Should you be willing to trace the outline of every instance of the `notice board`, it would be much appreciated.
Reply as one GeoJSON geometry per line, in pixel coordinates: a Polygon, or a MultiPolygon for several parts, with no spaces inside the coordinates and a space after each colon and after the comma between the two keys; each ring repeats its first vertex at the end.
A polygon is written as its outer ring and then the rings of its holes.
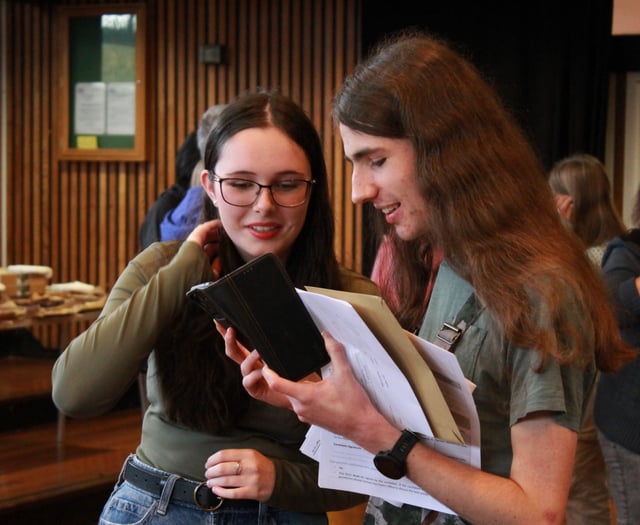
{"type": "Polygon", "coordinates": [[[56,25],[58,29],[56,73],[57,77],[56,110],[58,158],[68,160],[145,160],[146,114],[144,93],[146,88],[145,63],[145,6],[137,3],[94,6],[60,6],[56,13],[56,25]]]}

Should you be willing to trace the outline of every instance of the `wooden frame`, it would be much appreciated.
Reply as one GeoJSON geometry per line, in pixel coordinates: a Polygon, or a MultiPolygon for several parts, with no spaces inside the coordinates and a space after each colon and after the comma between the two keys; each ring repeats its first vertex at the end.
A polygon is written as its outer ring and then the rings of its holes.
{"type": "MultiPolygon", "coordinates": [[[[57,158],[61,160],[117,161],[146,161],[146,96],[146,8],[144,4],[108,4],[84,6],[73,5],[59,6],[56,10],[56,51],[54,99],[55,103],[55,130],[57,158]],[[109,81],[98,76],[95,71],[81,82],[71,80],[77,78],[82,66],[76,65],[81,61],[71,59],[72,52],[82,56],[88,46],[80,46],[74,40],[74,27],[83,27],[87,24],[100,23],[103,15],[128,15],[135,15],[135,29],[130,31],[135,41],[134,60],[129,76],[123,81],[109,81]],[[94,124],[90,115],[100,115],[94,124]],[[79,18],[88,19],[80,25],[79,18]]],[[[101,67],[102,51],[101,35],[88,31],[89,38],[100,46],[100,55],[92,62],[92,56],[84,57],[93,70],[101,67]]]]}

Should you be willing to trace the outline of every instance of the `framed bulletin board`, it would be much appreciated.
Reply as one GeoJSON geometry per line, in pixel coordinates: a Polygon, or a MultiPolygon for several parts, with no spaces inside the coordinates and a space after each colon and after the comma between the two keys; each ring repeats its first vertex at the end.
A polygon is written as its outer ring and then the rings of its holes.
{"type": "Polygon", "coordinates": [[[146,13],[144,4],[103,4],[86,6],[70,5],[58,7],[56,11],[56,90],[55,97],[57,156],[63,160],[125,160],[138,161],[146,159],[146,110],[145,106],[146,76],[146,13]]]}

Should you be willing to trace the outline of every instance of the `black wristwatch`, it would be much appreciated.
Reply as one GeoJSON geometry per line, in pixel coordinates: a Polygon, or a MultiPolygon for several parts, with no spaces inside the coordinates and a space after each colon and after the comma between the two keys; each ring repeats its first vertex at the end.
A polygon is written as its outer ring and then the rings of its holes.
{"type": "Polygon", "coordinates": [[[373,462],[378,471],[387,477],[394,479],[401,479],[406,473],[406,459],[410,451],[419,440],[417,436],[410,431],[405,429],[400,437],[391,450],[381,451],[375,456],[373,462]]]}

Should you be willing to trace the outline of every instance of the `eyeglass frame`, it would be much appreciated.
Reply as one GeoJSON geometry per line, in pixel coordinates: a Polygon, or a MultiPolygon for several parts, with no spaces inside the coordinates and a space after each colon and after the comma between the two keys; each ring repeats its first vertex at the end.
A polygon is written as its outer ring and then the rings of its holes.
{"type": "Polygon", "coordinates": [[[301,206],[307,202],[312,188],[316,181],[315,179],[305,180],[307,179],[291,179],[286,182],[304,182],[306,185],[305,195],[303,200],[299,203],[294,205],[283,205],[279,203],[274,195],[272,187],[276,184],[264,185],[252,180],[236,177],[230,177],[222,178],[211,172],[207,172],[212,175],[211,181],[220,183],[220,194],[225,203],[237,207],[249,207],[254,205],[259,198],[261,193],[264,188],[268,189],[271,199],[277,206],[285,208],[295,208],[301,206]],[[222,183],[229,180],[247,182],[259,186],[259,189],[251,203],[242,205],[232,203],[227,200],[224,195],[224,191],[222,188],[222,183]]]}

